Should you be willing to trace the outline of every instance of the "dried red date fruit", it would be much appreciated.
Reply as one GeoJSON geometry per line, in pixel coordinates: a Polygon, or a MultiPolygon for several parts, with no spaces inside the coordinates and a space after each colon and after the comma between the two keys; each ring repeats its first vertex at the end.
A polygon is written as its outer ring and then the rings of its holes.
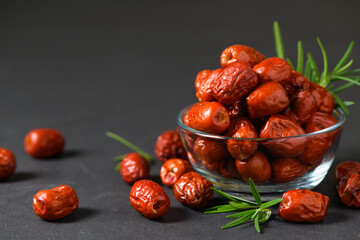
{"type": "Polygon", "coordinates": [[[335,106],[333,97],[331,95],[326,89],[319,85],[313,82],[310,82],[310,91],[311,95],[313,95],[316,100],[316,104],[317,110],[318,111],[331,114],[333,112],[334,106],[335,106]]]}
{"type": "Polygon", "coordinates": [[[301,125],[300,121],[298,117],[294,112],[292,108],[293,107],[288,107],[283,113],[283,115],[290,119],[291,120],[299,125],[301,125]]]}
{"type": "Polygon", "coordinates": [[[252,89],[256,87],[258,80],[256,73],[252,69],[248,63],[242,61],[238,61],[230,65],[224,69],[222,74],[212,82],[211,87],[214,97],[222,104],[226,105],[230,105],[234,103],[241,98],[247,95],[252,89]]]}
{"type": "Polygon", "coordinates": [[[213,95],[212,89],[211,86],[212,82],[216,79],[222,74],[223,70],[224,69],[218,69],[214,71],[199,85],[199,86],[197,89],[196,95],[199,101],[206,102],[215,100],[215,98],[213,95]]]}
{"type": "Polygon", "coordinates": [[[236,166],[235,159],[234,159],[228,158],[230,159],[223,159],[221,162],[220,167],[220,171],[219,171],[222,176],[226,178],[232,178],[237,179],[241,178],[241,177],[237,170],[236,166]]]}
{"type": "MultiPolygon", "coordinates": [[[[262,138],[270,138],[287,137],[301,135],[305,133],[301,126],[284,116],[278,114],[276,115],[272,115],[261,131],[259,136],[262,138]]],[[[277,155],[285,157],[295,157],[301,154],[304,150],[306,142],[306,138],[298,137],[299,138],[277,139],[261,143],[277,155]]]]}
{"type": "Polygon", "coordinates": [[[316,101],[314,97],[312,96],[308,90],[304,91],[301,91],[297,93],[292,105],[294,107],[292,108],[294,113],[297,117],[298,122],[303,123],[307,121],[316,110],[316,101]]]}
{"type": "Polygon", "coordinates": [[[182,142],[178,131],[174,130],[170,130],[162,133],[157,139],[155,146],[155,153],[157,158],[162,162],[164,162],[171,158],[179,158],[186,159],[187,155],[182,142]]]}
{"type": "Polygon", "coordinates": [[[148,163],[146,159],[139,154],[134,152],[126,155],[122,160],[120,166],[120,174],[121,174],[124,181],[130,184],[131,184],[141,179],[145,179],[149,177],[150,169],[149,163],[148,163]]]}
{"type": "Polygon", "coordinates": [[[268,58],[259,63],[258,65],[254,66],[253,70],[257,73],[259,78],[259,82],[263,83],[270,82],[277,82],[284,86],[291,84],[292,69],[290,65],[286,60],[276,57],[271,57],[273,58],[268,58]]]}
{"type": "Polygon", "coordinates": [[[250,64],[252,67],[262,61],[266,57],[260,53],[256,50],[250,47],[243,45],[232,45],[224,50],[221,55],[220,59],[221,65],[224,68],[235,62],[239,60],[244,61],[250,64]]]}
{"type": "Polygon", "coordinates": [[[286,92],[282,85],[276,82],[269,82],[259,86],[254,90],[250,93],[246,99],[248,106],[248,111],[251,119],[258,118],[274,114],[279,113],[284,110],[290,105],[290,101],[286,92]]]}
{"type": "Polygon", "coordinates": [[[211,70],[203,70],[199,72],[196,77],[194,84],[196,92],[196,96],[198,97],[198,91],[200,87],[213,71],[211,70]]]}
{"type": "Polygon", "coordinates": [[[136,211],[140,213],[144,216],[151,219],[162,217],[164,215],[165,215],[170,207],[170,200],[163,188],[155,182],[150,180],[140,180],[135,182],[130,192],[129,199],[131,204],[136,211]]]}
{"type": "Polygon", "coordinates": [[[225,144],[219,141],[215,141],[204,138],[199,137],[195,142],[193,146],[193,151],[195,156],[198,161],[205,165],[209,168],[216,171],[219,170],[221,160],[226,157],[226,148],[225,144]]]}
{"type": "Polygon", "coordinates": [[[0,179],[5,179],[12,175],[14,173],[16,166],[16,160],[14,154],[9,150],[4,148],[0,148],[0,179]]]}
{"type": "Polygon", "coordinates": [[[310,84],[308,79],[300,73],[296,71],[292,71],[290,81],[285,81],[283,85],[284,88],[288,94],[291,99],[291,101],[295,100],[293,98],[295,94],[295,97],[297,93],[301,91],[308,91],[310,88],[310,84]]]}
{"type": "Polygon", "coordinates": [[[231,119],[236,118],[236,117],[245,115],[247,113],[246,108],[247,108],[246,104],[246,100],[244,99],[243,99],[236,101],[236,102],[229,106],[228,107],[229,115],[231,119]]]}
{"type": "MultiPolygon", "coordinates": [[[[256,141],[252,140],[244,140],[230,139],[228,140],[227,141],[227,148],[229,152],[232,156],[233,157],[237,159],[244,160],[248,158],[256,152],[257,148],[258,145],[256,141]]],[[[247,119],[243,117],[239,117],[236,121],[236,128],[237,128],[236,132],[231,136],[234,138],[257,138],[258,136],[257,132],[255,128],[248,119],[247,119]]]]}
{"type": "Polygon", "coordinates": [[[277,159],[271,163],[272,171],[272,176],[271,181],[274,182],[288,182],[296,179],[302,176],[306,173],[307,169],[306,166],[296,159],[292,158],[280,158],[278,159],[277,159]]]}
{"type": "Polygon", "coordinates": [[[360,172],[360,163],[353,161],[346,161],[337,165],[335,169],[335,179],[337,183],[351,171],[353,170],[358,171],[360,172]]]}
{"type": "Polygon", "coordinates": [[[346,205],[350,207],[360,208],[360,171],[352,170],[344,177],[342,178],[341,179],[337,186],[337,191],[340,198],[342,202],[346,205]]]}
{"type": "Polygon", "coordinates": [[[64,149],[65,141],[63,137],[60,132],[54,129],[44,128],[40,128],[30,131],[26,136],[24,142],[25,149],[28,154],[34,157],[39,158],[45,158],[54,156],[61,153],[64,149]]]}
{"type": "Polygon", "coordinates": [[[325,133],[321,134],[319,134],[312,136],[308,136],[305,148],[302,154],[298,156],[298,159],[303,163],[308,165],[312,165],[315,163],[321,163],[323,155],[326,153],[331,146],[331,142],[328,141],[328,135],[325,133]]]}
{"type": "Polygon", "coordinates": [[[217,102],[201,102],[193,105],[187,114],[188,114],[188,123],[190,127],[195,129],[209,133],[215,134],[219,134],[225,131],[229,126],[230,122],[230,118],[227,109],[221,104],[217,102]]]}
{"type": "Polygon", "coordinates": [[[259,151],[257,151],[253,156],[248,159],[249,160],[244,161],[237,159],[236,162],[236,167],[243,180],[243,181],[247,182],[250,177],[256,184],[260,184],[270,179],[271,175],[271,166],[266,156],[266,155],[259,151]]]}
{"type": "Polygon", "coordinates": [[[160,171],[160,176],[161,180],[164,185],[172,187],[175,182],[184,174],[189,171],[193,171],[193,169],[189,161],[182,159],[176,158],[174,159],[170,159],[164,163],[163,164],[160,171]]]}
{"type": "Polygon", "coordinates": [[[187,206],[191,208],[197,209],[201,209],[207,206],[210,201],[212,200],[213,196],[213,190],[210,188],[213,187],[211,182],[194,171],[189,172],[184,174],[173,186],[174,196],[178,201],[187,206]]]}
{"type": "Polygon", "coordinates": [[[330,199],[326,196],[322,194],[308,190],[304,189],[298,189],[285,192],[282,197],[284,200],[280,203],[278,211],[278,215],[283,219],[287,221],[294,222],[307,222],[314,223],[322,221],[325,219],[330,199]]]}
{"type": "Polygon", "coordinates": [[[336,124],[337,123],[337,119],[331,115],[326,113],[320,112],[315,112],[315,113],[311,115],[311,116],[305,124],[304,130],[308,133],[315,132],[332,126],[336,124]]]}
{"type": "Polygon", "coordinates": [[[47,190],[42,190],[36,193],[33,199],[33,208],[36,215],[45,220],[54,220],[62,218],[70,214],[75,211],[78,207],[78,203],[79,201],[76,193],[72,187],[65,185],[60,185],[60,186],[47,190]]]}

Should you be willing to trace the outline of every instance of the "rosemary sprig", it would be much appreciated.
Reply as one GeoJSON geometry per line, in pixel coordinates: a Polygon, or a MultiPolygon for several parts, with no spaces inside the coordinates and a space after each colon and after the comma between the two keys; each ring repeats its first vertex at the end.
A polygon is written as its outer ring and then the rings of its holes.
{"type": "MultiPolygon", "coordinates": [[[[317,41],[322,53],[323,59],[323,69],[321,73],[312,54],[308,51],[304,69],[303,65],[304,61],[303,57],[304,53],[301,41],[298,42],[297,71],[301,73],[308,79],[327,89],[331,94],[337,103],[336,106],[341,107],[348,115],[349,113],[348,106],[354,105],[354,102],[348,101],[342,101],[340,97],[335,95],[354,85],[360,86],[360,76],[355,74],[360,74],[360,69],[350,70],[354,60],[348,60],[354,46],[354,41],[351,41],[346,51],[343,56],[331,72],[329,70],[327,53],[320,39],[316,38],[317,41]],[[334,89],[332,82],[345,81],[346,83],[334,89]]],[[[274,36],[276,53],[279,58],[285,59],[285,52],[281,34],[280,27],[276,20],[273,24],[274,36]]],[[[294,69],[290,59],[288,57],[287,60],[294,69]]]]}
{"type": "MultiPolygon", "coordinates": [[[[118,141],[126,146],[132,150],[136,152],[142,156],[149,162],[153,161],[153,157],[140,148],[130,142],[122,137],[112,132],[108,132],[110,131],[106,132],[106,136],[107,136],[118,141]]],[[[114,169],[119,170],[120,166],[120,163],[122,160],[126,155],[126,154],[114,157],[113,161],[114,160],[115,162],[119,162],[116,167],[116,168],[114,169]]]]}
{"type": "Polygon", "coordinates": [[[269,208],[275,205],[280,203],[284,199],[276,199],[263,203],[252,179],[249,177],[249,183],[252,194],[256,202],[240,198],[226,193],[220,190],[213,188],[212,189],[219,194],[227,199],[229,203],[216,206],[206,209],[204,213],[207,214],[219,213],[239,211],[245,209],[250,209],[226,216],[226,218],[238,218],[233,221],[222,226],[222,229],[225,229],[237,226],[250,220],[254,222],[254,225],[257,232],[261,233],[260,225],[266,222],[270,217],[272,212],[269,208]]]}

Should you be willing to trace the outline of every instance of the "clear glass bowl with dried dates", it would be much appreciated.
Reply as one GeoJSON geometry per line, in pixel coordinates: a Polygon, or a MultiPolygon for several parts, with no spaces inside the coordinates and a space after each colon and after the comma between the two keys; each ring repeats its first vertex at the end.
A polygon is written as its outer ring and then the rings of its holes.
{"type": "Polygon", "coordinates": [[[177,118],[178,127],[189,159],[195,170],[211,181],[215,187],[228,192],[250,192],[248,181],[249,177],[256,183],[259,191],[263,193],[282,192],[291,189],[303,188],[310,189],[315,187],[324,179],[334,160],[348,108],[353,102],[343,101],[335,94],[353,85],[360,85],[360,76],[353,76],[360,70],[350,71],[351,60],[347,65],[346,63],[353,46],[352,42],[344,56],[332,72],[328,71],[327,55],[321,41],[317,40],[323,54],[324,67],[321,73],[310,52],[305,62],[301,41],[298,45],[298,55],[296,68],[285,56],[279,26],[275,21],[274,26],[275,44],[277,57],[267,58],[255,49],[244,45],[234,45],[225,49],[220,56],[221,68],[214,70],[204,70],[198,73],[195,80],[196,96],[199,102],[187,107],[180,112],[177,118]],[[347,82],[340,86],[341,81],[347,82]]]}

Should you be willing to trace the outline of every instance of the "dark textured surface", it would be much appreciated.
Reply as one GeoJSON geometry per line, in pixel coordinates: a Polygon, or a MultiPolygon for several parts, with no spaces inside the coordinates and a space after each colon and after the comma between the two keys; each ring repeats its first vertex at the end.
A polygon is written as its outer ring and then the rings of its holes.
{"type": "MultiPolygon", "coordinates": [[[[329,196],[331,200],[327,218],[324,222],[316,224],[297,224],[285,222],[274,214],[273,220],[263,226],[263,235],[258,235],[251,223],[228,230],[221,230],[220,226],[227,222],[223,215],[205,215],[182,206],[173,198],[171,189],[166,188],[172,203],[169,213],[160,220],[148,220],[133,210],[127,198],[131,187],[123,182],[112,160],[115,155],[126,153],[127,149],[104,135],[105,131],[110,130],[120,134],[151,153],[158,134],[176,127],[175,118],[179,110],[195,101],[193,83],[196,73],[202,69],[219,67],[219,54],[227,46],[236,43],[243,43],[256,48],[269,57],[274,55],[272,22],[277,19],[282,27],[287,55],[293,59],[296,55],[296,41],[301,39],[306,49],[312,51],[321,64],[320,52],[314,37],[319,36],[327,49],[331,67],[340,58],[351,39],[360,42],[360,34],[358,30],[360,1],[349,1],[269,1],[246,3],[242,1],[223,2],[207,1],[199,2],[157,3],[150,1],[125,3],[100,1],[95,2],[5,1],[0,2],[0,146],[10,149],[16,154],[18,166],[15,174],[5,182],[0,182],[0,239],[225,239],[359,239],[360,211],[344,207],[336,196],[332,167],[327,177],[315,190],[329,196]],[[39,190],[53,187],[62,184],[69,184],[77,191],[80,201],[80,208],[73,214],[59,221],[47,222],[37,218],[32,209],[32,197],[39,190]],[[23,138],[28,131],[37,127],[53,127],[61,131],[67,140],[66,152],[60,158],[45,160],[31,159],[23,149],[23,138]]],[[[335,163],[347,160],[359,160],[360,111],[358,106],[354,106],[347,121],[335,163]]],[[[359,90],[354,88],[341,96],[360,103],[359,90]]],[[[158,181],[160,165],[158,161],[151,169],[152,178],[158,181]]],[[[355,65],[359,67],[360,46],[358,42],[354,50],[355,65]]]]}

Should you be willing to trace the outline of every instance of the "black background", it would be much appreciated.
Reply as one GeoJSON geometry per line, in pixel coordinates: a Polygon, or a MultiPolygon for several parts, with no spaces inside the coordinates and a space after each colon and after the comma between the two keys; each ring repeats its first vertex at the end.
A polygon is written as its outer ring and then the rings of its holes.
{"type": "MultiPolygon", "coordinates": [[[[326,221],[316,224],[297,224],[285,222],[274,214],[273,220],[263,226],[263,234],[256,233],[252,223],[222,231],[220,227],[228,222],[223,214],[205,215],[182,206],[174,199],[171,189],[165,188],[171,199],[171,210],[160,220],[148,220],[133,210],[127,199],[131,186],[125,184],[114,168],[113,156],[131,151],[105,136],[105,131],[109,130],[118,133],[152,154],[157,136],[164,131],[176,127],[175,116],[183,108],[196,100],[193,87],[194,78],[199,70],[218,68],[220,52],[228,46],[236,43],[252,46],[267,56],[275,55],[272,31],[273,20],[279,20],[282,30],[287,56],[296,60],[296,42],[302,40],[306,51],[311,51],[322,66],[321,54],[314,37],[320,37],[328,52],[331,68],[341,58],[351,40],[358,41],[353,52],[356,67],[360,66],[359,62],[360,46],[359,16],[360,1],[183,1],[179,2],[161,1],[99,1],[95,2],[57,1],[0,1],[0,146],[10,149],[16,154],[18,166],[14,175],[5,182],[0,182],[0,239],[113,239],[117,238],[142,239],[256,239],[359,239],[359,211],[344,206],[337,197],[333,175],[335,166],[338,162],[359,159],[360,112],[358,105],[351,107],[335,162],[326,178],[315,190],[329,196],[331,200],[326,221]],[[35,215],[32,209],[32,197],[37,191],[54,187],[62,184],[68,184],[77,191],[80,201],[79,209],[69,217],[53,222],[43,221],[35,215]],[[38,161],[28,156],[23,149],[23,138],[28,131],[38,127],[51,127],[60,130],[66,138],[67,144],[65,153],[59,158],[38,161]]],[[[360,102],[359,90],[355,87],[341,95],[344,99],[360,102]]],[[[151,169],[152,179],[158,180],[160,165],[158,161],[151,169]]]]}

